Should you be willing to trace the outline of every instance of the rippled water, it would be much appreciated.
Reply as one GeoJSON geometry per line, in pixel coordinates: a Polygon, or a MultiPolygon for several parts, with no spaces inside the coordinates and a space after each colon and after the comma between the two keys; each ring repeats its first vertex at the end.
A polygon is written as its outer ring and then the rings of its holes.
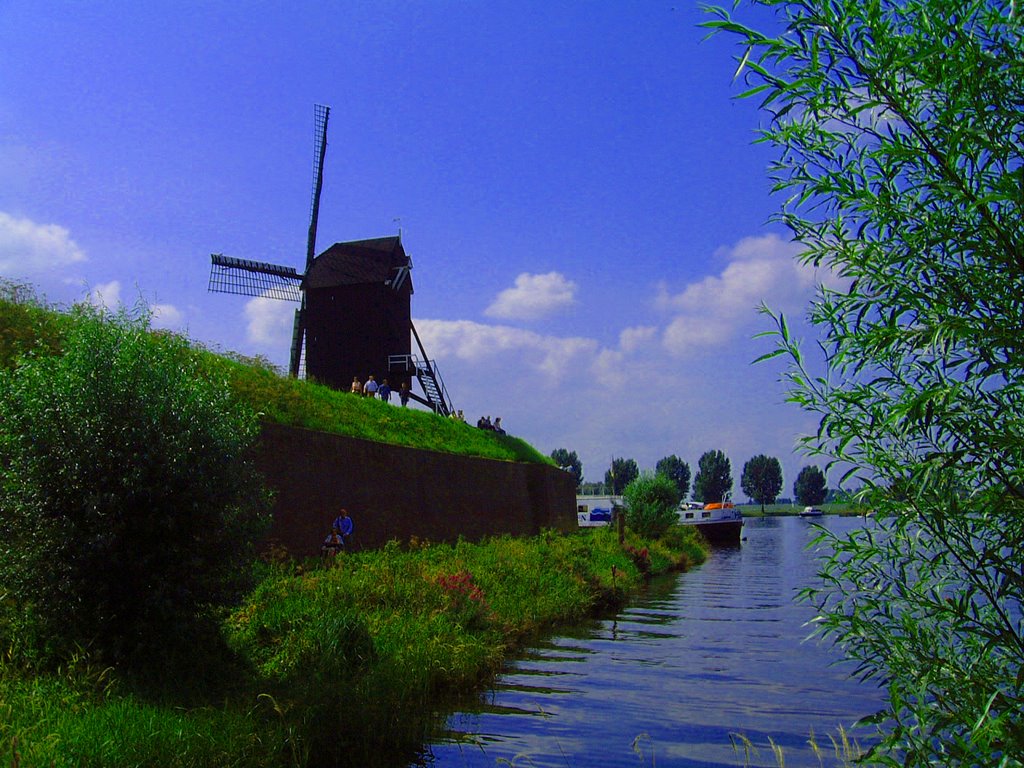
{"type": "MultiPolygon", "coordinates": [[[[793,601],[794,593],[813,579],[814,563],[805,546],[812,536],[811,523],[796,517],[747,519],[742,546],[716,550],[705,564],[687,574],[657,582],[628,609],[608,620],[595,620],[537,645],[509,665],[491,691],[448,719],[448,731],[428,747],[422,763],[437,768],[504,765],[527,766],[739,766],[745,758],[733,748],[729,734],[741,733],[761,750],[751,765],[777,765],[768,746],[769,738],[784,748],[786,767],[821,765],[806,742],[812,730],[820,744],[829,745],[827,735],[878,709],[883,698],[875,686],[848,679],[849,665],[832,665],[840,656],[829,646],[807,638],[810,609],[793,601]]],[[[864,524],[858,519],[826,517],[821,522],[832,528],[864,524]]]]}

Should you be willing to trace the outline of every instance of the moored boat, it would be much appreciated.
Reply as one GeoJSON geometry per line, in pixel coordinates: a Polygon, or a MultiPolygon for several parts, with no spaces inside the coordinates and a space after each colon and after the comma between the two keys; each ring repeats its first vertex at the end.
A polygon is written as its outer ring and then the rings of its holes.
{"type": "Polygon", "coordinates": [[[702,505],[684,501],[680,504],[679,513],[680,523],[693,526],[698,529],[709,543],[718,544],[739,544],[743,523],[742,513],[730,502],[719,503],[715,502],[702,505]]]}
{"type": "Polygon", "coordinates": [[[576,497],[578,522],[578,527],[596,527],[608,525],[612,522],[615,510],[623,506],[622,496],[609,495],[582,495],[576,497]]]}

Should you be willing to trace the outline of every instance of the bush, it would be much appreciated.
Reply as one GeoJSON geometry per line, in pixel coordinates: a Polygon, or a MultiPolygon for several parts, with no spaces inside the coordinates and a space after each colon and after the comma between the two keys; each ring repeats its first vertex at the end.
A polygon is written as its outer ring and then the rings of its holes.
{"type": "Polygon", "coordinates": [[[626,510],[626,524],[644,538],[660,538],[678,518],[676,511],[678,488],[672,480],[664,475],[645,472],[628,484],[623,493],[626,510]]]}
{"type": "Polygon", "coordinates": [[[78,645],[105,659],[124,659],[143,649],[151,662],[154,651],[167,648],[211,606],[228,600],[240,585],[254,540],[264,532],[263,493],[245,454],[256,434],[255,416],[242,411],[231,399],[225,386],[202,376],[184,339],[149,332],[146,320],[123,312],[111,318],[92,308],[76,308],[60,355],[25,355],[13,370],[0,372],[0,583],[15,605],[20,642],[53,661],[78,645]]]}

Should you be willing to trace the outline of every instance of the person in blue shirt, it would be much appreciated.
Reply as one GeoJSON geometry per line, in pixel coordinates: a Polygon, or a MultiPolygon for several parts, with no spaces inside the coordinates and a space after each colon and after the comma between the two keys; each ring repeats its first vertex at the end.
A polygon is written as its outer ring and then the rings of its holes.
{"type": "Polygon", "coordinates": [[[334,532],[341,536],[342,546],[347,548],[349,538],[353,532],[354,526],[352,519],[350,518],[346,509],[342,508],[334,522],[332,527],[334,532]]]}

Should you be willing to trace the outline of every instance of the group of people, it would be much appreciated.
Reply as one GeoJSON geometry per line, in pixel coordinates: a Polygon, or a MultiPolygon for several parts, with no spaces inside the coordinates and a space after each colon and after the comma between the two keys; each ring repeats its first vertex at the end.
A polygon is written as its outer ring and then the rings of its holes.
{"type": "Polygon", "coordinates": [[[342,508],[332,525],[332,530],[325,539],[321,547],[321,555],[323,559],[329,560],[347,548],[349,539],[354,531],[354,524],[346,509],[342,508]]]}
{"type": "Polygon", "coordinates": [[[490,416],[482,416],[477,423],[477,427],[481,429],[488,430],[504,435],[506,433],[501,424],[501,417],[496,417],[492,423],[490,416]]]}
{"type": "MultiPolygon", "coordinates": [[[[352,383],[350,391],[355,394],[378,399],[389,403],[393,392],[386,377],[379,385],[371,373],[364,384],[358,377],[354,377],[352,383]]],[[[410,388],[406,382],[402,382],[398,391],[398,396],[402,406],[407,406],[410,396],[410,388]]]]}

